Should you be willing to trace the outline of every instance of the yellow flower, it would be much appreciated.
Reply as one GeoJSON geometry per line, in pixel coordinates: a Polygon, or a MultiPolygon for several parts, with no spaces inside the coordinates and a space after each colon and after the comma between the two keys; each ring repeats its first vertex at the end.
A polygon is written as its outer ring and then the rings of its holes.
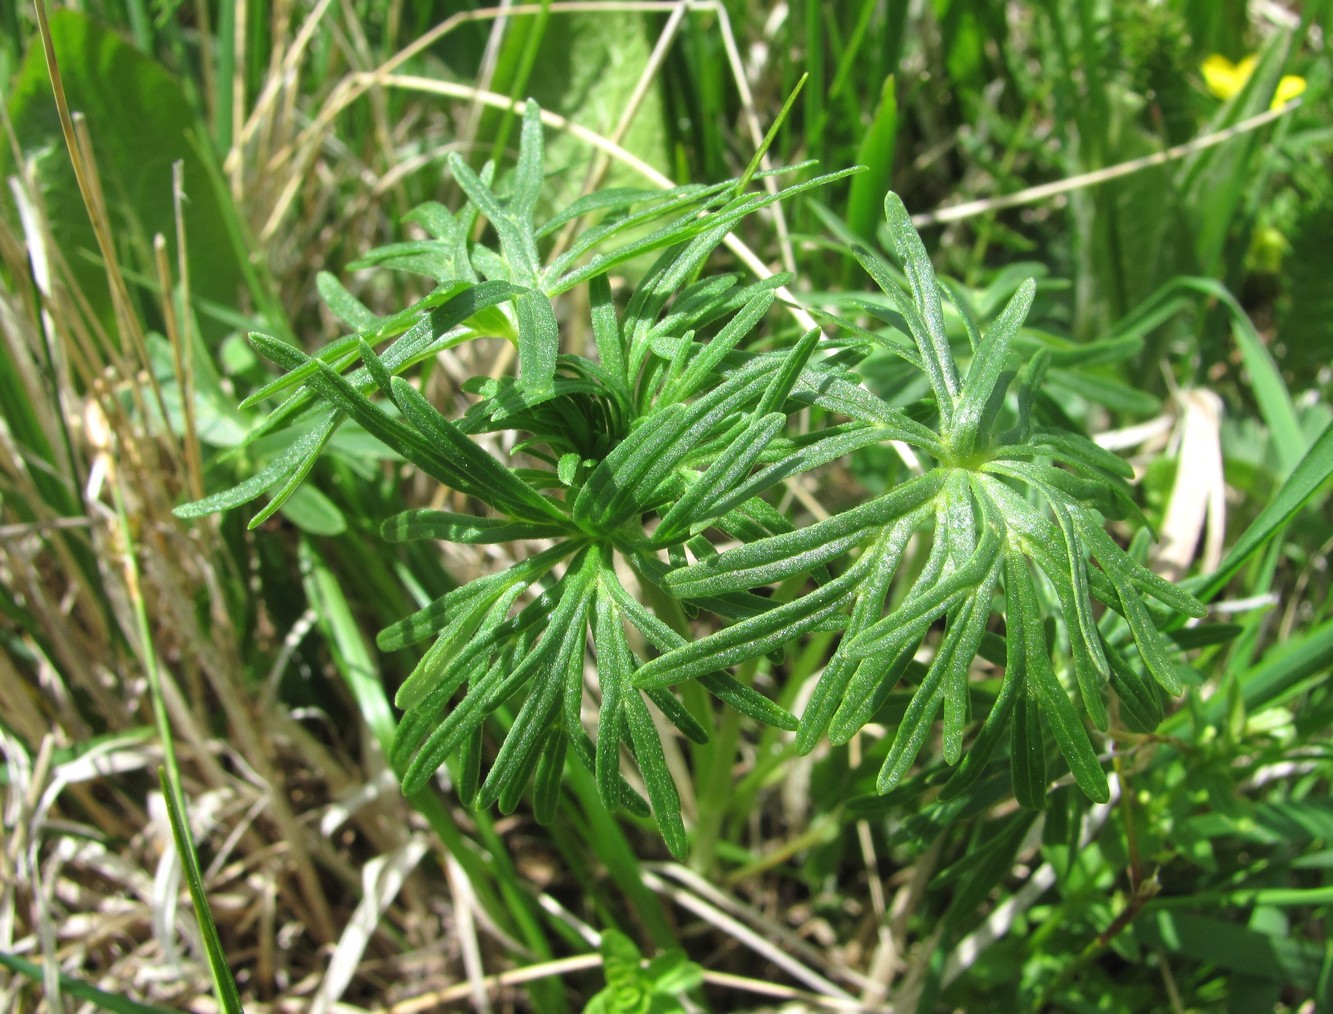
{"type": "MultiPolygon", "coordinates": [[[[1208,90],[1219,99],[1227,100],[1239,93],[1248,81],[1257,63],[1257,56],[1251,55],[1234,64],[1224,56],[1215,53],[1204,61],[1201,68],[1208,90]]],[[[1280,108],[1303,93],[1306,87],[1305,78],[1294,75],[1287,75],[1280,80],[1269,109],[1280,108]]]]}
{"type": "Polygon", "coordinates": [[[1277,108],[1285,105],[1301,95],[1306,90],[1306,82],[1303,77],[1294,75],[1287,75],[1280,80],[1272,102],[1270,108],[1277,108]]]}

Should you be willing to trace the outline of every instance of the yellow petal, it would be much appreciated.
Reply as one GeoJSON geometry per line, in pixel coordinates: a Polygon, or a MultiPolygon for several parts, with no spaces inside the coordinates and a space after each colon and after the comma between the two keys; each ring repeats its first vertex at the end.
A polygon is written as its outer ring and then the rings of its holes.
{"type": "Polygon", "coordinates": [[[1277,109],[1292,101],[1303,93],[1306,88],[1306,81],[1302,76],[1289,75],[1283,77],[1278,85],[1270,108],[1277,109]]]}
{"type": "Polygon", "coordinates": [[[1239,73],[1239,68],[1227,58],[1219,54],[1213,54],[1204,60],[1201,68],[1208,90],[1215,96],[1221,99],[1228,99],[1235,95],[1243,85],[1244,80],[1239,73]]]}

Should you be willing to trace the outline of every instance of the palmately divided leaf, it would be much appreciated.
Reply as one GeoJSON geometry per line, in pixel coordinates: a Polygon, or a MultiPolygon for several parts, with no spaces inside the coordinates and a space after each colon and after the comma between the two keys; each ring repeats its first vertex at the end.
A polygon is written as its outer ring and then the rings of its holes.
{"type": "Polygon", "coordinates": [[[1034,587],[1026,563],[1020,559],[1011,559],[1005,570],[1010,618],[1013,626],[1021,626],[1024,651],[1022,661],[1027,685],[1034,690],[1042,711],[1080,789],[1095,802],[1106,802],[1109,798],[1109,785],[1089,741],[1087,732],[1065,690],[1054,673],[1034,587]]]}
{"type": "Polygon", "coordinates": [[[985,408],[994,396],[996,386],[1006,365],[1011,342],[1029,311],[1035,294],[1035,283],[1029,278],[1019,288],[1001,314],[984,333],[968,371],[951,425],[951,450],[961,456],[971,455],[976,449],[985,408]]]}
{"type": "Polygon", "coordinates": [[[889,493],[811,526],[733,549],[668,575],[665,584],[672,592],[682,597],[692,598],[748,589],[802,573],[840,556],[851,547],[869,540],[875,528],[894,522],[934,496],[945,480],[942,474],[934,473],[919,477],[889,493]]]}
{"type": "MultiPolygon", "coordinates": [[[[707,259],[742,218],[847,174],[837,171],[769,193],[744,193],[744,183],[591,194],[538,223],[545,171],[540,110],[528,102],[513,170],[471,169],[454,153],[448,164],[467,201],[456,214],[429,202],[412,213],[434,238],[375,250],[366,263],[426,273],[438,288],[406,310],[380,317],[328,274],[317,285],[337,317],[355,331],[312,354],[259,334],[254,346],[288,371],[255,396],[292,392],[250,439],[300,426],[301,435],[256,477],[181,510],[191,517],[278,489],[261,519],[281,506],[346,419],[451,490],[489,506],[486,517],[453,510],[409,510],[383,523],[385,540],[436,539],[473,546],[542,540],[549,544],[440,597],[379,635],[386,650],[434,637],[395,698],[404,715],[389,757],[407,792],[419,792],[448,761],[464,804],[513,812],[530,793],[538,821],[555,817],[567,757],[589,769],[603,805],[654,818],[675,857],[688,845],[680,798],[650,704],[690,742],[705,743],[710,729],[670,688],[693,679],[730,709],[796,735],[796,750],[847,742],[915,683],[875,783],[882,793],[906,783],[942,711],[942,760],[959,768],[943,795],[954,799],[979,781],[1008,726],[1014,791],[1024,807],[1040,807],[1047,791],[1047,730],[1088,798],[1106,800],[1109,787],[1085,723],[1107,727],[1106,685],[1120,696],[1129,725],[1148,730],[1162,718],[1162,690],[1180,691],[1175,659],[1143,597],[1193,616],[1204,608],[1190,594],[1152,575],[1104,531],[1107,518],[1145,525],[1126,482],[1133,470],[1080,433],[1041,386],[1049,364],[1124,352],[1119,338],[1085,351],[1023,326],[1036,286],[1008,275],[980,298],[939,280],[898,196],[885,198],[887,233],[903,274],[865,248],[853,251],[888,300],[840,300],[860,323],[821,311],[818,320],[844,328],[842,340],[812,329],[794,341],[760,331],[787,276],[740,284],[736,275],[708,276],[707,259]],[[891,444],[916,475],[879,496],[802,528],[775,507],[778,484],[879,444],[891,444]],[[400,373],[481,334],[505,338],[517,348],[517,375],[470,378],[459,389],[474,401],[459,419],[443,413],[400,373]],[[840,633],[801,721],[729,672],[820,632],[840,633]],[[870,392],[850,369],[874,347],[889,350],[926,375],[931,395],[901,409],[870,392]],[[1005,667],[994,702],[968,752],[963,749],[974,699],[970,677],[978,655],[1005,667]],[[588,737],[584,680],[590,657],[601,687],[596,742],[588,737]],[[1048,623],[1068,631],[1068,658],[1053,665],[1048,623]],[[949,343],[960,322],[972,362],[961,372],[949,343]],[[689,619],[708,610],[721,627],[691,641],[689,619]],[[627,756],[639,767],[648,803],[630,787],[620,769],[627,756]],[[565,333],[590,337],[596,353],[560,346],[565,333]],[[588,298],[556,307],[552,300],[586,281],[588,298]],[[983,330],[971,306],[995,307],[1009,301],[983,330]],[[1006,641],[990,629],[1004,591],[1006,641]],[[485,744],[508,723],[489,769],[485,744]],[[651,252],[656,260],[623,273],[617,267],[651,252]],[[1131,637],[1146,670],[1123,653],[1131,637]],[[482,446],[495,433],[504,457],[482,446]],[[1099,626],[1094,598],[1110,608],[1099,626]]],[[[901,390],[904,402],[925,388],[916,380],[901,390]]]]}

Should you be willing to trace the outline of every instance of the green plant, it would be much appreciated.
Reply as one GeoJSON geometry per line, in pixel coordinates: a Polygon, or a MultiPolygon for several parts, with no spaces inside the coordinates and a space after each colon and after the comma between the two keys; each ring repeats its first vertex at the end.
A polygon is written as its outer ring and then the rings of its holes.
{"type": "Polygon", "coordinates": [[[619,931],[613,929],[603,932],[600,949],[607,986],[591,998],[585,1010],[586,1014],[680,1014],[689,1009],[678,999],[679,995],[697,987],[702,979],[702,971],[698,965],[689,961],[682,950],[673,949],[645,963],[641,952],[631,939],[619,931]]]}
{"type": "MultiPolygon", "coordinates": [[[[935,431],[926,439],[905,438],[934,463],[919,476],[870,501],[809,527],[746,544],[671,573],[665,582],[676,594],[719,596],[799,575],[861,547],[857,560],[838,578],[782,608],[795,631],[828,608],[852,603],[850,619],[803,715],[796,747],[808,753],[826,730],[835,744],[846,742],[873,717],[910,666],[932,624],[944,618],[944,634],[899,726],[876,783],[880,793],[893,789],[912,766],[940,709],[944,712],[943,753],[948,764],[959,763],[970,710],[969,671],[981,648],[997,590],[1002,588],[1005,618],[1004,681],[975,743],[944,795],[955,795],[978,777],[1007,727],[1012,727],[1011,763],[1015,793],[1026,806],[1041,807],[1048,780],[1038,715],[1045,717],[1080,789],[1097,802],[1109,798],[1106,778],[1082,722],[1051,662],[1052,643],[1042,620],[1044,598],[1067,617],[1064,646],[1085,711],[1100,731],[1109,728],[1104,687],[1113,687],[1133,730],[1152,731],[1163,716],[1159,692],[1120,651],[1130,637],[1157,687],[1177,696],[1183,689],[1175,665],[1144,600],[1145,594],[1186,615],[1202,616],[1202,603],[1137,563],[1105,532],[1103,516],[1143,521],[1125,484],[1129,466],[1068,426],[1039,397],[1050,351],[1038,350],[1019,370],[1015,338],[1033,299],[1035,284],[1026,280],[983,335],[956,289],[944,289],[962,320],[973,357],[964,376],[957,367],[945,327],[940,286],[900,199],[890,193],[885,214],[909,283],[910,298],[878,257],[861,247],[856,256],[896,306],[912,347],[857,328],[864,339],[901,356],[929,377],[935,431]],[[886,601],[913,534],[934,524],[931,552],[906,597],[886,609],[886,601]],[[1014,412],[1004,412],[1010,384],[1018,386],[1014,412]],[[1110,608],[1099,623],[1094,615],[1094,599],[1110,608]],[[1033,578],[1032,564],[1045,579],[1046,594],[1033,578]]],[[[709,670],[718,655],[735,662],[767,649],[767,641],[748,637],[763,620],[738,624],[649,662],[637,675],[640,686],[663,686],[709,670]]],[[[877,419],[891,418],[893,408],[868,405],[877,419]]],[[[846,410],[868,419],[867,405],[846,410]]]]}
{"type": "MultiPolygon", "coordinates": [[[[275,462],[241,485],[181,510],[187,517],[242,503],[277,485],[278,492],[252,523],[263,522],[297,488],[340,423],[351,420],[435,479],[496,511],[494,519],[418,509],[388,520],[382,530],[388,540],[443,539],[475,544],[547,538],[555,544],[499,572],[469,582],[380,633],[386,650],[437,637],[396,695],[405,713],[392,754],[408,794],[418,791],[447,758],[456,757],[459,794],[470,804],[513,810],[531,780],[539,819],[553,815],[567,750],[594,772],[605,805],[647,815],[648,809],[619,774],[622,741],[637,761],[664,838],[678,856],[687,848],[679,801],[644,697],[652,701],[690,740],[705,742],[709,733],[670,692],[632,686],[636,657],[625,624],[661,652],[686,642],[685,606],[662,588],[663,553],[680,560],[686,543],[704,553],[700,532],[712,527],[742,541],[792,530],[789,522],[757,496],[788,473],[837,457],[846,449],[840,432],[808,439],[781,437],[791,391],[819,335],[815,330],[790,349],[748,353],[740,347],[772,303],[783,276],[741,287],[734,275],[696,279],[705,260],[742,217],[845,173],[835,173],[770,194],[741,194],[738,181],[661,193],[618,190],[594,194],[538,225],[534,219],[543,179],[542,134],[537,106],[528,104],[519,159],[507,186],[492,190],[493,166],[476,175],[456,156],[450,168],[471,203],[458,217],[433,204],[413,214],[435,237],[372,254],[376,262],[431,274],[438,288],[406,312],[378,320],[327,276],[320,287],[339,317],[360,330],[310,357],[271,336],[252,334],[255,347],[291,372],[250,397],[249,403],[305,384],[275,411],[256,438],[283,424],[297,436],[275,462]],[[505,337],[517,346],[518,377],[467,385],[480,398],[454,423],[397,374],[456,344],[484,335],[505,337]],[[587,283],[596,359],[559,351],[559,328],[551,299],[587,283]],[[482,724],[522,688],[528,691],[486,776],[481,778],[482,724]],[[581,723],[585,640],[592,637],[602,700],[595,746],[581,723]],[[606,273],[632,258],[662,250],[619,315],[606,273]],[[539,263],[538,244],[564,225],[591,212],[602,218],[547,264],[539,263]],[[514,432],[529,467],[508,468],[472,439],[473,434],[514,432]],[[766,479],[740,497],[730,495],[759,459],[767,462],[766,479]],[[470,240],[480,212],[494,230],[498,249],[470,240]],[[707,343],[694,335],[727,317],[707,343]],[[366,397],[375,390],[388,399],[388,411],[366,397]],[[627,590],[619,560],[639,587],[627,590]],[[370,343],[396,338],[381,354],[370,343]]],[[[710,692],[758,721],[794,729],[794,717],[724,671],[699,675],[710,692]]],[[[743,592],[701,602],[722,617],[752,617],[773,611],[771,601],[743,592]]]]}
{"type": "Polygon", "coordinates": [[[311,356],[271,336],[251,334],[253,346],[288,371],[248,401],[297,388],[257,433],[293,432],[289,449],[253,479],[181,510],[187,517],[234,505],[279,487],[254,524],[270,516],[302,480],[338,425],[350,420],[436,480],[492,510],[495,517],[414,509],[383,523],[387,540],[438,539],[470,544],[547,540],[547,548],[453,590],[379,634],[385,651],[435,638],[395,697],[404,712],[391,757],[410,795],[451,759],[459,795],[469,805],[513,811],[531,782],[538,820],[555,815],[567,753],[594,773],[603,804],[647,817],[648,808],[620,773],[622,744],[636,761],[663,838],[676,856],[688,848],[679,799],[647,701],[696,744],[708,741],[709,729],[669,688],[693,680],[742,714],[794,732],[797,719],[727,671],[817,631],[842,633],[798,728],[797,749],[807,753],[826,732],[840,744],[869,722],[907,670],[934,622],[946,628],[883,763],[877,788],[888,792],[909,769],[942,707],[945,761],[959,762],[971,703],[968,677],[1002,586],[1006,620],[1005,677],[997,699],[947,794],[973,782],[1011,724],[1014,791],[1026,806],[1040,807],[1047,787],[1042,715],[1085,794],[1106,800],[1107,778],[1051,658],[1042,597],[1070,617],[1062,644],[1088,716],[1106,730],[1105,684],[1115,688],[1132,729],[1150,731],[1163,715],[1157,689],[1120,650],[1131,637],[1157,686],[1178,694],[1182,684],[1143,596],[1148,593],[1175,610],[1199,616],[1202,605],[1135,562],[1105,533],[1103,515],[1139,520],[1119,461],[1046,411],[1039,394],[1049,351],[1015,369],[1015,340],[1036,286],[1025,281],[984,335],[955,295],[972,357],[965,376],[956,363],[930,261],[896,195],[884,205],[912,293],[906,296],[883,261],[860,247],[856,255],[897,308],[884,318],[913,342],[841,322],[854,337],[820,351],[817,328],[786,346],[752,338],[784,277],[738,286],[736,276],[704,274],[706,258],[744,215],[846,173],[832,173],[772,194],[744,195],[744,180],[655,194],[615,190],[591,195],[538,225],[544,147],[538,109],[528,103],[517,166],[496,185],[493,165],[476,175],[455,155],[450,169],[470,203],[456,216],[434,203],[412,213],[434,238],[377,252],[371,261],[432,275],[438,287],[406,312],[378,319],[327,276],[321,294],[356,332],[311,356]],[[883,441],[904,441],[932,466],[885,495],[800,530],[762,496],[785,479],[883,441]],[[518,376],[468,382],[474,401],[454,422],[397,373],[481,335],[500,335],[517,346],[518,376]],[[890,406],[859,387],[847,366],[871,348],[889,348],[927,376],[932,394],[913,414],[890,406]],[[596,358],[564,351],[553,299],[586,283],[596,358]],[[933,526],[932,548],[908,595],[886,612],[886,599],[915,532],[933,526]],[[649,251],[661,251],[618,310],[607,272],[649,251]],[[525,691],[484,777],[484,723],[525,691]],[[601,695],[594,740],[583,727],[584,673],[590,643],[601,695]],[[540,245],[565,224],[595,213],[600,219],[543,264],[540,245]],[[472,438],[509,432],[525,462],[509,466],[472,438]],[[788,417],[804,408],[845,421],[794,433],[788,417]],[[688,617],[704,609],[723,627],[694,641],[688,617]],[[752,590],[775,581],[795,582],[773,596],[752,590]],[[474,241],[483,215],[496,242],[474,241]],[[1017,381],[1016,406],[1006,410],[1006,390],[1017,381]],[[1098,623],[1093,598],[1111,610],[1098,623]],[[817,587],[791,598],[808,576],[817,587]],[[741,543],[719,554],[717,538],[741,543]]]}

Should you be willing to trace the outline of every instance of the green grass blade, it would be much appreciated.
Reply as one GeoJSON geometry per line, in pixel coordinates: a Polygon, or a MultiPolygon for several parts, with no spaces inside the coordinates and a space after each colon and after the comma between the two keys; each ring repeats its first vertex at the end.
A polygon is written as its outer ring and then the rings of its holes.
{"type": "Polygon", "coordinates": [[[847,204],[846,220],[849,227],[863,239],[873,240],[880,220],[883,194],[890,189],[899,121],[895,76],[891,73],[883,80],[877,105],[868,128],[862,136],[854,161],[866,167],[867,171],[852,178],[847,204]]]}
{"type": "Polygon", "coordinates": [[[184,813],[182,800],[178,795],[179,785],[172,785],[165,765],[159,772],[159,779],[166,803],[174,839],[202,937],[218,1003],[225,1014],[242,1014],[243,1010],[238,989],[232,974],[207,900],[197,856],[188,828],[188,819],[184,813]]]}
{"type": "Polygon", "coordinates": [[[760,167],[766,154],[776,137],[808,79],[809,74],[804,72],[788,95],[781,109],[767,131],[762,141],[742,175],[736,182],[735,191],[738,194],[745,190],[760,167]]]}
{"type": "Polygon", "coordinates": [[[1216,596],[1255,553],[1314,497],[1333,474],[1333,424],[1330,424],[1314,442],[1292,471],[1274,498],[1236,542],[1213,574],[1209,575],[1197,590],[1198,597],[1207,600],[1216,596]]]}
{"type": "Polygon", "coordinates": [[[205,893],[197,855],[190,835],[184,792],[162,685],[161,674],[144,596],[139,592],[140,581],[135,540],[127,514],[124,492],[119,475],[111,486],[124,552],[124,559],[132,595],[131,600],[139,651],[147,676],[155,722],[164,753],[164,762],[159,771],[159,780],[167,807],[175,843],[199,925],[218,1003],[226,1014],[239,1014],[242,1010],[239,992],[229,967],[205,893]]]}
{"type": "MultiPolygon", "coordinates": [[[[112,1014],[179,1014],[179,1010],[139,1002],[129,998],[105,991],[79,978],[59,973],[58,980],[61,994],[93,1004],[97,1009],[108,1011],[112,1014]]],[[[10,953],[0,950],[0,965],[40,985],[45,982],[45,972],[42,966],[10,953]]],[[[223,1009],[240,1010],[240,1006],[223,1009]]]]}
{"type": "Polygon", "coordinates": [[[393,740],[396,723],[382,684],[380,671],[371,653],[349,603],[333,573],[308,540],[302,539],[299,554],[307,597],[328,644],[334,653],[337,668],[357,704],[358,711],[387,756],[393,740]]]}

